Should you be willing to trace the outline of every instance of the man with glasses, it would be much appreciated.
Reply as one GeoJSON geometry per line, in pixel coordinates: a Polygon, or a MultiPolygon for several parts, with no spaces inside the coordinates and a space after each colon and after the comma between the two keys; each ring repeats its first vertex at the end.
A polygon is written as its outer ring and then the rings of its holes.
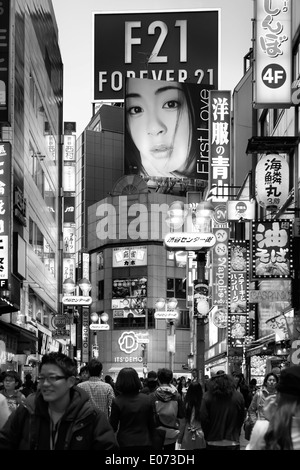
{"type": "Polygon", "coordinates": [[[113,431],[105,414],[94,409],[90,404],[88,395],[81,389],[75,386],[77,373],[75,361],[64,354],[55,352],[44,356],[39,366],[38,391],[27,398],[24,404],[19,406],[12,414],[0,432],[0,450],[118,450],[118,445],[113,431]]]}

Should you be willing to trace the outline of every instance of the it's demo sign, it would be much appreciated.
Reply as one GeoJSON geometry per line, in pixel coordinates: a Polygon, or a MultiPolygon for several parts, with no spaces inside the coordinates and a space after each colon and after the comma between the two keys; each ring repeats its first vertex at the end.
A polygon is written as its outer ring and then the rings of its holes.
{"type": "Polygon", "coordinates": [[[94,101],[123,101],[124,97],[125,78],[143,78],[211,85],[218,89],[219,39],[219,10],[206,10],[156,12],[114,13],[93,13],[94,41],[94,101]]]}

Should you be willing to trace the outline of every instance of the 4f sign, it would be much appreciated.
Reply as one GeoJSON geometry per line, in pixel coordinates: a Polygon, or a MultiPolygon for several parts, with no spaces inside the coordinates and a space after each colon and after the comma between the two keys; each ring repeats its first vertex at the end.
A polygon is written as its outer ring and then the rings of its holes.
{"type": "Polygon", "coordinates": [[[255,56],[254,65],[255,71],[254,92],[255,108],[286,108],[291,106],[292,58],[292,46],[291,13],[292,7],[291,2],[276,0],[269,1],[263,0],[256,0],[255,5],[255,24],[256,28],[255,41],[255,56]]]}

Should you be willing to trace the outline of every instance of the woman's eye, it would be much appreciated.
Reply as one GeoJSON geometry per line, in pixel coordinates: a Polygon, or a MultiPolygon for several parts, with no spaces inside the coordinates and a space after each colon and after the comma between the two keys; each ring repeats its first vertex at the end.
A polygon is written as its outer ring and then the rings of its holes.
{"type": "Polygon", "coordinates": [[[177,101],[175,100],[171,100],[167,102],[166,102],[163,107],[163,108],[174,109],[178,108],[180,105],[181,104],[177,101]]]}
{"type": "Polygon", "coordinates": [[[128,109],[128,114],[133,115],[134,115],[138,114],[142,112],[142,108],[138,106],[135,106],[128,109]]]}

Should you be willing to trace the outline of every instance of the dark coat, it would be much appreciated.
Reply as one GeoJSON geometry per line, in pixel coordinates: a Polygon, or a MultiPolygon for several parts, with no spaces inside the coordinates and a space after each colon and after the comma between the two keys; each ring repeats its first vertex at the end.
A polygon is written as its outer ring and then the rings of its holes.
{"type": "MultiPolygon", "coordinates": [[[[85,391],[76,387],[70,390],[71,396],[71,401],[63,416],[59,427],[57,440],[55,446],[55,450],[118,450],[118,445],[112,429],[104,413],[99,410],[94,410],[89,402],[89,398],[85,391]]],[[[0,431],[0,450],[50,450],[50,417],[48,411],[48,403],[45,402],[41,394],[39,392],[29,396],[23,405],[21,405],[13,412],[4,426],[0,431]]]]}
{"type": "Polygon", "coordinates": [[[232,396],[219,398],[212,395],[209,391],[204,394],[201,405],[200,420],[206,441],[217,441],[226,439],[232,441],[239,442],[241,430],[245,417],[245,402],[242,394],[234,389],[232,396]]]}

